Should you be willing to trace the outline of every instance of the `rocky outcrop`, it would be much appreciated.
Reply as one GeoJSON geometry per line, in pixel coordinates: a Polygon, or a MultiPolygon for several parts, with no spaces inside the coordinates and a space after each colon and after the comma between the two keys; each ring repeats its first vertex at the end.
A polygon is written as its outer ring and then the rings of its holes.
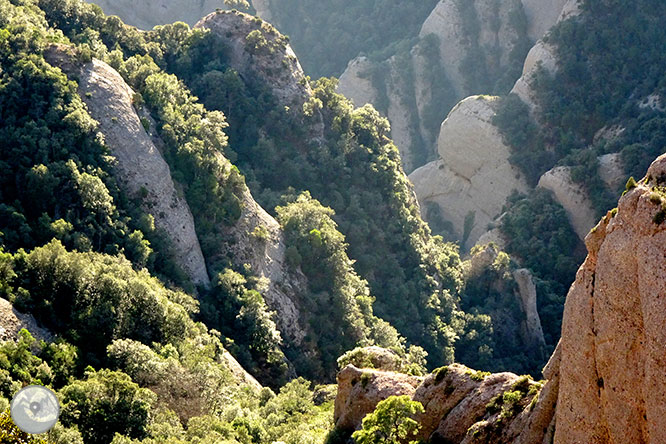
{"type": "Polygon", "coordinates": [[[511,14],[517,14],[522,12],[522,6],[519,0],[473,0],[473,18],[466,17],[456,0],[441,0],[423,24],[420,33],[421,38],[431,34],[437,36],[439,43],[440,63],[458,95],[463,96],[472,92],[468,89],[466,76],[462,68],[470,47],[470,39],[476,39],[479,48],[493,48],[492,52],[483,51],[479,55],[486,58],[485,62],[489,68],[494,69],[495,76],[509,61],[509,56],[514,46],[521,36],[510,20],[511,14]],[[470,28],[469,20],[474,20],[479,28],[477,36],[469,35],[470,28]]]}
{"type": "Polygon", "coordinates": [[[666,293],[666,226],[662,223],[664,211],[663,185],[666,174],[666,156],[662,156],[652,164],[645,179],[620,199],[617,214],[609,213],[586,238],[588,256],[578,273],[565,303],[561,345],[560,385],[556,418],[555,444],[576,442],[592,444],[612,443],[666,443],[666,389],[663,384],[666,373],[665,357],[666,332],[663,327],[666,320],[666,311],[663,298],[666,293]]]}
{"type": "Polygon", "coordinates": [[[181,21],[193,25],[202,17],[218,9],[227,9],[222,0],[94,0],[89,2],[99,5],[106,15],[117,15],[127,24],[146,30],[151,29],[155,26],[181,21]]]}
{"type": "Polygon", "coordinates": [[[209,285],[210,281],[204,259],[195,230],[193,218],[187,203],[175,186],[168,165],[146,131],[133,105],[134,93],[117,71],[105,63],[96,59],[83,65],[72,63],[72,57],[63,46],[52,46],[48,51],[46,57],[49,62],[78,77],[79,93],[86,104],[90,114],[99,124],[98,130],[103,134],[105,143],[117,161],[116,176],[121,186],[130,198],[140,200],[144,211],[154,217],[156,228],[163,232],[174,251],[173,259],[180,265],[194,284],[209,285]]]}
{"type": "Polygon", "coordinates": [[[373,66],[371,61],[366,57],[362,56],[351,60],[348,64],[347,67],[339,79],[338,86],[338,91],[351,100],[355,107],[361,107],[368,103],[373,104],[377,104],[377,92],[371,80],[371,70],[373,66]]]}
{"type": "MultiPolygon", "coordinates": [[[[99,129],[112,153],[117,159],[118,180],[130,197],[142,198],[144,210],[155,217],[155,227],[162,230],[176,251],[174,258],[188,274],[194,283],[208,285],[209,281],[205,263],[195,231],[193,219],[186,201],[176,189],[170,175],[170,170],[154,143],[161,143],[156,133],[152,138],[146,131],[132,103],[133,92],[118,73],[105,63],[97,60],[79,67],[61,47],[51,47],[46,58],[70,73],[76,71],[79,78],[79,91],[92,117],[99,121],[99,129]]],[[[277,221],[256,203],[246,186],[240,196],[242,210],[240,218],[233,226],[221,225],[224,236],[224,249],[217,254],[231,258],[239,269],[247,263],[262,282],[262,293],[269,308],[277,312],[276,323],[284,339],[298,347],[306,335],[297,301],[307,288],[306,277],[299,270],[289,270],[286,262],[284,237],[277,221]],[[255,235],[257,229],[264,235],[255,235]]]]}
{"type": "MultiPolygon", "coordinates": [[[[522,312],[525,314],[525,318],[521,323],[521,333],[524,342],[531,350],[544,350],[546,346],[542,327],[537,309],[537,296],[536,287],[531,272],[527,269],[518,269],[513,271],[512,275],[518,287],[518,294],[520,298],[522,312]]],[[[541,352],[542,359],[546,356],[541,352]]]]}
{"type": "Polygon", "coordinates": [[[585,190],[581,184],[576,183],[571,179],[570,168],[564,166],[554,168],[543,175],[538,182],[538,186],[551,191],[556,199],[563,207],[575,232],[582,241],[590,230],[595,224],[597,219],[593,206],[589,199],[585,190]]]}
{"type": "Polygon", "coordinates": [[[528,378],[509,373],[488,374],[477,372],[459,364],[455,364],[438,369],[423,379],[403,374],[347,366],[338,375],[338,394],[336,398],[334,418],[337,428],[347,430],[359,429],[364,416],[372,411],[380,401],[394,395],[407,395],[423,405],[425,412],[414,417],[421,427],[416,438],[432,442],[471,443],[493,443],[497,444],[519,442],[526,444],[541,444],[543,430],[537,428],[547,428],[551,421],[553,412],[552,394],[543,391],[537,402],[535,397],[541,386],[528,378]],[[516,392],[512,401],[505,400],[503,395],[508,392],[516,392]]]}
{"type": "Polygon", "coordinates": [[[380,401],[392,396],[413,395],[422,378],[399,373],[389,372],[372,369],[360,369],[352,365],[348,365],[338,373],[337,379],[338,385],[338,391],[335,402],[334,415],[336,427],[343,429],[357,429],[365,415],[372,412],[380,401]]]}
{"type": "MultiPolygon", "coordinates": [[[[484,414],[479,412],[472,425],[464,414],[475,411],[474,397],[485,400],[483,388],[487,381],[517,381],[510,376],[487,375],[470,390],[472,383],[461,375],[456,366],[449,366],[443,378],[438,371],[423,380],[413,392],[402,383],[399,394],[409,394],[424,405],[426,412],[416,419],[422,424],[424,438],[435,426],[443,442],[535,444],[592,444],[625,443],[654,444],[666,442],[666,387],[662,384],[666,376],[666,306],[664,300],[666,293],[666,154],[651,164],[646,177],[620,199],[617,210],[609,212],[585,238],[588,255],[568,293],[564,310],[561,340],[543,373],[547,381],[540,391],[536,401],[508,410],[502,405],[502,422],[492,415],[497,403],[489,403],[484,414]],[[457,426],[444,426],[457,408],[463,413],[457,426]],[[456,372],[451,383],[430,389],[434,382],[446,380],[453,367],[456,372]]],[[[351,418],[345,408],[355,404],[354,398],[365,396],[364,411],[368,411],[374,401],[395,393],[387,389],[391,376],[384,371],[382,375],[382,391],[366,397],[359,389],[346,391],[336,403],[336,418],[351,418]]],[[[345,369],[348,374],[367,373],[371,370],[345,369]]],[[[517,391],[521,385],[514,382],[511,387],[499,389],[517,391]]],[[[358,421],[347,421],[345,425],[359,427],[358,421]]],[[[346,376],[341,373],[340,384],[347,384],[346,376]]],[[[513,397],[502,395],[503,402],[513,397]]],[[[408,378],[410,387],[416,381],[408,378]]],[[[404,381],[402,374],[396,381],[404,381]]]]}
{"type": "Polygon", "coordinates": [[[534,75],[538,69],[542,68],[551,73],[555,71],[557,66],[557,62],[554,48],[542,41],[538,41],[529,51],[524,63],[521,77],[516,82],[511,92],[518,95],[524,103],[528,105],[533,112],[536,106],[536,99],[530,85],[534,75]]]}
{"type": "Polygon", "coordinates": [[[0,298],[0,341],[17,341],[20,330],[24,329],[28,330],[36,340],[52,341],[53,336],[49,331],[39,326],[35,318],[31,315],[21,313],[15,309],[11,303],[5,299],[0,298]]]}
{"type": "Polygon", "coordinates": [[[493,84],[497,81],[513,62],[511,56],[513,49],[528,37],[514,26],[513,15],[523,13],[520,0],[475,0],[463,10],[455,0],[441,0],[423,24],[419,35],[419,39],[413,47],[382,62],[373,64],[363,57],[352,60],[341,77],[338,91],[350,98],[357,106],[368,101],[387,114],[391,125],[391,136],[400,150],[405,170],[410,172],[435,154],[438,121],[432,125],[433,114],[444,116],[450,107],[468,94],[476,92],[490,92],[493,84]],[[487,87],[474,85],[465,66],[472,59],[476,60],[483,69],[488,72],[487,87]],[[372,80],[358,75],[361,67],[366,73],[373,69],[382,72],[372,80]]]}
{"type": "Polygon", "coordinates": [[[248,264],[253,272],[263,280],[262,293],[269,308],[277,313],[275,320],[282,335],[291,345],[300,346],[305,338],[307,329],[299,307],[298,298],[307,291],[307,279],[300,270],[293,269],[288,266],[285,256],[286,249],[283,233],[277,221],[264,210],[253,198],[248,189],[244,188],[241,196],[242,208],[241,218],[232,226],[220,226],[225,234],[224,249],[220,253],[230,258],[238,268],[248,264]],[[255,233],[264,233],[259,236],[255,233]]]}
{"type": "Polygon", "coordinates": [[[312,96],[312,91],[306,79],[301,66],[286,38],[277,31],[274,27],[260,19],[237,11],[219,11],[207,15],[196,24],[195,28],[208,29],[222,37],[229,50],[230,65],[239,72],[240,76],[247,81],[256,81],[269,86],[281,105],[301,111],[303,104],[312,96]]]}
{"type": "Polygon", "coordinates": [[[467,234],[466,245],[473,245],[480,236],[487,231],[488,224],[499,214],[506,199],[513,190],[526,191],[527,185],[517,169],[508,162],[510,150],[504,143],[496,127],[491,123],[494,112],[493,104],[496,98],[487,96],[474,96],[464,100],[457,105],[442,124],[438,142],[438,148],[441,159],[430,163],[414,171],[409,177],[413,184],[418,199],[422,206],[427,202],[433,202],[439,205],[443,218],[452,223],[458,238],[462,240],[467,234]]]}
{"type": "MultiPolygon", "coordinates": [[[[524,62],[522,75],[516,82],[511,92],[517,94],[534,112],[536,105],[535,96],[530,84],[534,75],[538,69],[542,68],[551,73],[555,72],[557,68],[557,60],[554,47],[546,43],[542,40],[538,40],[535,45],[531,48],[524,62]]],[[[545,19],[544,24],[550,23],[537,38],[541,38],[550,27],[561,21],[580,14],[579,4],[579,0],[567,0],[565,4],[562,0],[554,0],[551,2],[545,2],[542,0],[523,0],[525,8],[526,15],[533,14],[537,14],[545,19]],[[559,13],[554,15],[554,10],[559,6],[559,13]],[[553,15],[557,20],[550,22],[553,15]]]]}

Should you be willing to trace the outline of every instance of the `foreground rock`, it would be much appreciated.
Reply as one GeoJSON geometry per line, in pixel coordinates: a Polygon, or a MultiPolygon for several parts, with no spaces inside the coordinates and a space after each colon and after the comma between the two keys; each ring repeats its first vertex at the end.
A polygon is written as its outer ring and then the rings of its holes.
{"type": "Polygon", "coordinates": [[[439,369],[424,378],[370,369],[360,369],[351,365],[344,368],[338,375],[338,394],[336,398],[334,417],[336,428],[349,431],[360,428],[363,417],[372,411],[381,400],[393,395],[407,395],[422,404],[426,411],[415,418],[421,427],[417,438],[433,442],[468,443],[509,443],[516,442],[540,444],[544,432],[534,433],[539,426],[547,428],[553,418],[553,395],[541,396],[537,402],[535,397],[542,386],[526,377],[520,377],[511,373],[488,374],[474,371],[462,365],[454,364],[439,369]],[[508,392],[516,392],[511,401],[503,395],[508,392]]]}
{"type": "Polygon", "coordinates": [[[662,156],[651,165],[646,179],[620,199],[616,216],[610,212],[585,239],[589,253],[568,295],[564,313],[561,347],[562,351],[561,380],[558,402],[555,442],[559,444],[578,442],[590,444],[613,443],[666,443],[666,388],[663,383],[666,376],[666,307],[664,299],[666,292],[666,226],[661,223],[665,199],[663,193],[666,175],[666,157],[662,156]]]}

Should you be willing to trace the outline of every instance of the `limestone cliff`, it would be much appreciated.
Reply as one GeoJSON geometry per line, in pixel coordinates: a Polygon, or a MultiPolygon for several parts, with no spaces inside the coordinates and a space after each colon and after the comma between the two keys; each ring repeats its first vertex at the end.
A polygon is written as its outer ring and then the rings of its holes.
{"type": "Polygon", "coordinates": [[[154,217],[155,227],[165,235],[174,250],[174,260],[182,267],[193,283],[206,285],[210,283],[204,259],[196,233],[193,218],[187,203],[175,186],[168,165],[146,131],[132,103],[134,93],[117,71],[105,63],[95,59],[91,62],[80,66],[71,63],[72,58],[62,46],[52,46],[47,55],[49,61],[70,74],[76,74],[79,79],[79,94],[87,105],[89,113],[99,124],[99,131],[103,134],[105,143],[117,161],[117,179],[130,198],[136,198],[141,201],[143,210],[154,217]]]}
{"type": "Polygon", "coordinates": [[[585,238],[590,229],[594,226],[597,220],[593,206],[588,197],[586,192],[581,185],[574,182],[571,178],[570,168],[563,166],[554,168],[543,175],[538,182],[539,187],[552,191],[555,199],[562,205],[566,212],[573,229],[581,240],[585,238]]]}
{"type": "MultiPolygon", "coordinates": [[[[566,0],[515,0],[458,2],[454,0],[441,0],[423,23],[418,40],[405,56],[399,70],[392,70],[390,65],[395,56],[383,63],[371,62],[363,56],[351,61],[342,76],[338,90],[359,105],[369,102],[387,114],[392,128],[392,136],[400,149],[405,169],[409,172],[421,165],[417,160],[431,158],[435,155],[437,131],[430,122],[439,116],[440,122],[455,103],[470,94],[502,92],[506,82],[513,82],[517,76],[512,77],[517,64],[523,64],[524,45],[539,39],[562,17],[563,7],[567,12],[571,9],[566,0]],[[396,75],[401,76],[407,85],[395,92],[396,75]],[[359,72],[361,67],[366,74],[374,69],[386,73],[372,78],[359,72]]],[[[539,44],[528,59],[522,81],[513,89],[528,98],[526,81],[540,59],[548,62],[543,54],[543,44],[539,44]]]]}
{"type": "MultiPolygon", "coordinates": [[[[79,92],[93,118],[99,122],[99,130],[117,162],[117,176],[125,192],[131,197],[141,199],[143,209],[154,216],[156,228],[160,229],[174,247],[174,258],[188,274],[195,284],[210,284],[205,261],[213,258],[203,256],[195,230],[193,218],[188,205],[172,180],[169,168],[158,148],[162,143],[155,129],[151,127],[152,136],[147,133],[132,103],[134,93],[117,72],[105,63],[95,59],[90,63],[80,65],[60,46],[53,46],[47,55],[49,62],[79,77],[79,92]]],[[[283,234],[276,220],[260,207],[245,186],[241,195],[242,211],[239,220],[232,226],[220,225],[224,235],[224,248],[217,255],[230,257],[235,266],[242,267],[247,263],[263,281],[262,293],[270,309],[277,312],[276,323],[284,339],[296,346],[301,344],[306,331],[297,302],[307,285],[305,276],[298,270],[289,270],[286,263],[283,234]],[[252,235],[256,228],[265,229],[267,234],[262,239],[252,235]]],[[[145,112],[144,122],[150,120],[149,114],[145,112]]]]}
{"type": "MultiPolygon", "coordinates": [[[[496,217],[512,190],[526,192],[528,188],[519,171],[508,162],[510,150],[493,124],[492,98],[484,98],[486,105],[482,106],[479,97],[465,99],[455,106],[441,127],[438,142],[439,159],[413,172],[410,176],[422,207],[429,201],[437,204],[444,219],[453,224],[458,239],[463,239],[467,233],[466,245],[473,245],[485,232],[489,223],[496,217]],[[474,213],[474,227],[465,231],[465,217],[469,221],[474,213]],[[479,103],[473,108],[468,104],[472,99],[479,103]]],[[[567,171],[556,169],[545,174],[539,185],[554,192],[556,198],[565,208],[581,240],[594,223],[595,214],[591,204],[579,185],[572,182],[567,171]]],[[[534,94],[530,85],[532,77],[540,67],[552,72],[558,68],[553,48],[539,40],[529,52],[524,63],[522,76],[517,80],[512,89],[532,110],[536,108],[534,94]]],[[[570,0],[563,5],[555,20],[547,18],[548,14],[540,15],[544,23],[554,24],[556,20],[562,20],[578,13],[577,0],[570,0]]],[[[548,9],[556,4],[549,4],[548,9]]]]}
{"type": "Polygon", "coordinates": [[[513,190],[526,191],[527,185],[517,169],[509,163],[509,148],[503,143],[498,131],[491,122],[495,112],[493,106],[495,98],[486,96],[474,96],[464,100],[457,105],[442,124],[438,141],[438,149],[440,160],[432,162],[411,173],[409,177],[414,186],[417,197],[422,207],[428,202],[435,202],[440,208],[444,219],[451,222],[458,239],[462,240],[466,235],[466,245],[473,245],[483,233],[487,232],[487,225],[498,216],[506,199],[513,190]]]}

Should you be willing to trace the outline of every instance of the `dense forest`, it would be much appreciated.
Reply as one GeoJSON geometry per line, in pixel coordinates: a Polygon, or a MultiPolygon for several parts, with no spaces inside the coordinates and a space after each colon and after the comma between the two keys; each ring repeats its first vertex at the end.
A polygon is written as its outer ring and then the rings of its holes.
{"type": "MultiPolygon", "coordinates": [[[[25,333],[2,346],[3,406],[18,387],[35,382],[56,389],[63,406],[61,422],[49,439],[59,443],[201,442],[202,437],[245,443],[276,442],[321,442],[331,428],[331,388],[314,384],[332,382],[339,356],[356,347],[375,344],[392,349],[404,360],[405,371],[419,374],[429,367],[454,362],[457,342],[466,350],[483,350],[483,354],[462,353],[459,360],[495,368],[538,369],[540,360],[521,349],[521,343],[500,344],[484,302],[466,298],[464,265],[455,246],[433,236],[422,220],[385,121],[371,106],[356,109],[336,91],[334,78],[314,81],[301,110],[285,110],[267,83],[243,77],[234,65],[224,36],[182,24],[166,25],[145,33],[126,26],[117,17],[105,17],[99,8],[76,1],[0,0],[0,132],[3,137],[0,203],[0,292],[19,310],[31,314],[57,338],[51,343],[25,333]],[[156,228],[156,216],[146,209],[145,195],[128,195],[111,151],[84,101],[92,98],[78,90],[82,69],[94,59],[107,61],[134,90],[133,103],[145,129],[159,134],[161,152],[191,212],[212,285],[195,285],[180,264],[166,233],[156,228]],[[235,260],[228,235],[242,217],[250,191],[276,219],[284,236],[289,273],[305,275],[307,288],[297,295],[309,335],[299,345],[284,339],[276,325],[276,313],[266,304],[261,276],[235,260]],[[226,349],[265,386],[263,390],[248,382],[229,362],[226,349]],[[524,357],[513,361],[499,359],[504,352],[524,357]]],[[[283,52],[286,40],[268,24],[237,12],[224,15],[253,28],[243,38],[254,58],[283,52]]],[[[250,235],[259,244],[270,234],[259,226],[250,235]]],[[[512,265],[504,262],[497,273],[512,265]]]]}
{"type": "MultiPolygon", "coordinates": [[[[509,197],[499,227],[509,239],[504,252],[494,245],[478,246],[462,256],[457,245],[434,235],[423,219],[386,120],[371,104],[358,108],[336,91],[336,78],[311,79],[298,72],[287,38],[266,22],[238,11],[220,11],[210,19],[229,27],[226,32],[176,23],[141,32],[79,0],[0,0],[0,295],[21,312],[29,313],[54,336],[46,339],[23,329],[16,340],[0,343],[0,409],[6,410],[15,391],[26,384],[44,384],[56,391],[63,407],[59,424],[47,438],[50,443],[116,444],[157,443],[312,443],[345,441],[332,424],[335,373],[340,367],[364,357],[363,347],[377,345],[393,351],[402,371],[417,375],[456,361],[482,370],[530,373],[537,377],[559,337],[564,296],[584,252],[561,207],[544,190],[509,197]],[[159,222],[168,215],[152,214],[147,190],[129,193],[111,142],[92,115],[92,94],[81,90],[84,71],[104,62],[119,74],[132,93],[132,107],[166,163],[177,193],[190,211],[210,284],[193,281],[159,222]],[[296,308],[301,338],[280,327],[280,305],[273,305],[271,281],[238,252],[267,251],[274,241],[284,252],[283,291],[296,308]],[[546,347],[532,348],[519,333],[524,316],[513,271],[526,266],[534,275],[546,347]],[[300,78],[286,99],[273,87],[286,78],[300,78]],[[252,210],[274,224],[243,225],[252,210]]],[[[663,30],[656,18],[666,13],[659,1],[641,0],[641,9],[610,1],[586,0],[581,17],[561,22],[547,37],[557,50],[560,67],[554,74],[541,70],[533,81],[539,104],[536,122],[516,96],[504,97],[496,121],[513,150],[512,160],[532,182],[554,165],[572,166],[574,180],[585,185],[600,215],[617,196],[599,184],[598,155],[620,152],[627,175],[642,176],[648,163],[663,150],[663,108],[637,106],[650,96],[664,96],[663,30]],[[612,141],[594,137],[600,129],[617,124],[625,129],[612,141]]],[[[275,17],[282,30],[288,33],[309,75],[338,74],[358,52],[375,53],[377,61],[402,52],[436,2],[414,4],[406,22],[400,1],[339,5],[335,2],[291,6],[300,13],[275,17]],[[299,47],[324,26],[339,29],[327,39],[339,41],[340,54],[324,53],[328,40],[299,47]]],[[[394,400],[382,406],[368,424],[402,408],[412,416],[420,406],[394,400]]],[[[5,412],[0,417],[0,432],[19,442],[44,442],[18,433],[5,412]]],[[[508,85],[469,77],[475,87],[507,89],[508,85]]],[[[368,433],[357,432],[356,442],[371,442],[368,433]]],[[[120,117],[109,107],[111,125],[120,117]]]]}

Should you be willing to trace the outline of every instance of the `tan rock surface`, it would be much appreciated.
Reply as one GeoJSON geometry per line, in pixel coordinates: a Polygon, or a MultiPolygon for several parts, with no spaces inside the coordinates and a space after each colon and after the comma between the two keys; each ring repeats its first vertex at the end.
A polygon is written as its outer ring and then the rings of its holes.
{"type": "Polygon", "coordinates": [[[564,208],[571,224],[574,230],[582,241],[590,230],[597,222],[597,218],[593,207],[585,191],[582,186],[576,183],[571,179],[570,168],[562,166],[554,168],[545,173],[540,179],[538,183],[539,187],[552,191],[555,198],[564,208]]]}
{"type": "MultiPolygon", "coordinates": [[[[404,374],[357,368],[349,365],[338,374],[338,394],[336,399],[334,420],[337,428],[348,430],[360,428],[363,417],[373,411],[380,401],[394,395],[408,395],[423,405],[424,413],[417,415],[414,419],[422,426],[417,438],[434,442],[501,444],[517,443],[524,444],[541,444],[543,436],[553,417],[553,402],[557,389],[554,385],[544,387],[541,397],[530,406],[534,395],[526,395],[520,402],[517,415],[500,420],[499,412],[489,413],[486,406],[494,399],[509,390],[514,390],[521,380],[517,375],[510,373],[484,375],[459,364],[453,364],[436,370],[425,378],[418,378],[404,374]],[[477,428],[483,429],[484,433],[472,433],[477,428]]],[[[523,381],[528,387],[537,384],[532,380],[523,381]]],[[[556,379],[550,371],[550,376],[556,379]]]]}
{"type": "Polygon", "coordinates": [[[666,329],[666,312],[663,299],[666,294],[666,226],[652,221],[661,208],[655,195],[650,200],[652,186],[664,186],[658,181],[666,175],[666,157],[662,156],[653,163],[648,172],[649,182],[644,181],[620,199],[616,216],[609,214],[586,239],[589,253],[568,295],[563,319],[561,375],[557,412],[555,444],[576,443],[648,443],[653,444],[666,442],[666,388],[663,383],[666,376],[666,329]]]}
{"type": "Polygon", "coordinates": [[[536,289],[531,272],[527,269],[518,269],[513,271],[512,275],[518,286],[518,292],[521,304],[521,308],[526,317],[521,326],[521,330],[524,342],[532,349],[544,349],[546,344],[540,319],[537,309],[537,294],[536,289]]]}
{"type": "Polygon", "coordinates": [[[377,404],[390,396],[408,395],[412,396],[422,378],[399,373],[357,368],[352,365],[349,365],[338,373],[337,379],[338,383],[338,392],[335,402],[334,419],[336,426],[341,429],[355,429],[359,427],[366,414],[373,412],[377,404]]]}
{"type": "Polygon", "coordinates": [[[377,96],[377,91],[370,78],[369,71],[372,66],[372,62],[365,57],[361,56],[351,60],[342,75],[340,76],[337,91],[352,101],[355,107],[360,107],[368,103],[372,104],[376,104],[377,96]]]}
{"type": "Polygon", "coordinates": [[[53,340],[53,335],[47,330],[39,326],[39,325],[32,315],[22,313],[16,310],[8,300],[0,298],[0,341],[16,341],[18,338],[18,333],[23,329],[27,329],[35,339],[49,341],[53,340]]]}
{"type": "Polygon", "coordinates": [[[497,216],[506,200],[513,190],[526,191],[527,187],[518,170],[509,163],[509,149],[503,142],[497,128],[492,125],[491,121],[494,114],[493,103],[496,98],[485,96],[473,96],[464,100],[457,105],[442,124],[438,142],[438,147],[441,160],[432,162],[414,171],[409,177],[413,184],[419,201],[422,205],[430,201],[438,204],[444,218],[452,223],[460,239],[463,234],[465,217],[474,212],[474,224],[468,239],[468,245],[473,245],[480,236],[487,231],[487,226],[497,216]]]}

